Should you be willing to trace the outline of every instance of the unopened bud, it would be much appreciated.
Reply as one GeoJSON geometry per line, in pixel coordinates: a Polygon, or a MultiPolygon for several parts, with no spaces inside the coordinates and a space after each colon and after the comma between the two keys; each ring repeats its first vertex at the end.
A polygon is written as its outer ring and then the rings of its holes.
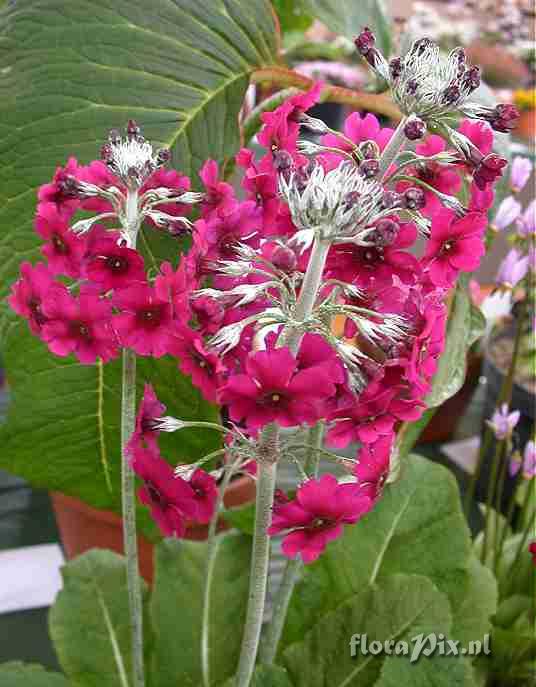
{"type": "Polygon", "coordinates": [[[360,163],[359,167],[359,171],[362,176],[367,179],[375,178],[379,172],[379,161],[374,159],[367,159],[360,163]]]}
{"type": "Polygon", "coordinates": [[[284,272],[289,273],[295,270],[297,263],[296,253],[291,248],[284,246],[278,246],[274,251],[272,255],[271,261],[274,266],[284,272]]]}
{"type": "Polygon", "coordinates": [[[407,139],[412,141],[422,139],[426,132],[426,125],[424,121],[418,118],[411,118],[406,124],[404,128],[404,133],[407,139]]]}
{"type": "Polygon", "coordinates": [[[406,190],[403,196],[404,200],[404,204],[407,209],[413,210],[417,210],[421,209],[425,206],[426,202],[426,197],[424,192],[422,189],[415,187],[406,190]]]}

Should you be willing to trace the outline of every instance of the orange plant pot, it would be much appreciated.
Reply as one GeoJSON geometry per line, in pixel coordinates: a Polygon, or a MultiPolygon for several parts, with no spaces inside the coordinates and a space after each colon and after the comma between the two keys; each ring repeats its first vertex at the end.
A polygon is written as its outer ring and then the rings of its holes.
{"type": "MultiPolygon", "coordinates": [[[[58,492],[53,492],[50,496],[65,554],[69,560],[93,548],[108,549],[123,554],[122,520],[116,513],[105,510],[99,510],[77,499],[58,492]]],[[[252,502],[255,497],[255,482],[250,477],[242,476],[231,482],[224,495],[224,504],[226,508],[238,507],[252,502]]],[[[150,585],[153,579],[153,555],[154,545],[140,534],[138,538],[139,566],[141,574],[150,585]]],[[[187,524],[186,539],[200,541],[205,540],[208,535],[208,525],[187,524]]],[[[218,531],[230,528],[224,519],[220,518],[218,525],[218,531]]]]}

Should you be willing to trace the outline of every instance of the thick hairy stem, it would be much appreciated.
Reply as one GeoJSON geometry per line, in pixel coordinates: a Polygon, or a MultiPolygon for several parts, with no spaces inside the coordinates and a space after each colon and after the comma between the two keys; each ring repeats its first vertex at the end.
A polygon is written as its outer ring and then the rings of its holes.
{"type": "Polygon", "coordinates": [[[209,641],[210,619],[211,587],[218,547],[218,540],[216,536],[217,526],[221,509],[223,504],[225,492],[232,476],[234,472],[232,465],[228,465],[221,483],[216,502],[214,513],[209,526],[208,537],[208,544],[203,604],[202,632],[201,633],[201,652],[203,683],[204,687],[210,687],[210,646],[209,641]]]}
{"type": "MultiPolygon", "coordinates": [[[[313,246],[308,266],[301,289],[299,298],[296,306],[294,318],[298,322],[302,322],[306,320],[312,311],[315,302],[321,285],[322,277],[330,245],[329,242],[317,239],[313,246]]],[[[287,345],[294,355],[297,354],[303,333],[295,328],[283,332],[280,345],[287,345]]]]}
{"type": "Polygon", "coordinates": [[[248,687],[254,671],[263,617],[267,585],[270,551],[270,538],[267,531],[271,521],[279,446],[278,429],[276,425],[269,425],[264,429],[261,444],[263,455],[259,456],[256,504],[256,515],[247,613],[240,658],[236,680],[236,687],[248,687]]]}
{"type": "MultiPolygon", "coordinates": [[[[272,619],[268,627],[261,646],[260,654],[262,663],[271,664],[275,661],[280,640],[293,591],[303,565],[302,561],[298,558],[287,562],[281,583],[274,601],[272,619]]],[[[324,429],[323,423],[319,422],[309,430],[308,444],[309,448],[304,464],[305,473],[315,478],[318,474],[320,455],[320,449],[322,444],[324,429]]]]}
{"type": "Polygon", "coordinates": [[[126,558],[126,567],[131,627],[133,678],[134,687],[144,687],[143,639],[142,600],[139,572],[136,527],[136,508],[134,475],[126,451],[126,446],[135,428],[136,402],[136,355],[132,350],[124,348],[123,355],[122,395],[121,426],[122,462],[122,504],[124,549],[126,558]]]}
{"type": "Polygon", "coordinates": [[[400,151],[404,148],[408,140],[405,135],[404,128],[409,118],[404,117],[399,123],[387,145],[383,151],[379,161],[379,172],[377,178],[379,184],[385,177],[391,165],[400,151]]]}

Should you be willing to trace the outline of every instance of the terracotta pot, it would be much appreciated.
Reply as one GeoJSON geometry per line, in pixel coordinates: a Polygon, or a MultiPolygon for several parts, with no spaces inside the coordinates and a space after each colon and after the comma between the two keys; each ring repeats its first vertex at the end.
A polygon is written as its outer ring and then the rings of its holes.
{"type": "Polygon", "coordinates": [[[514,133],[516,136],[525,140],[532,141],[536,135],[536,110],[526,110],[522,111],[514,133]]]}
{"type": "MultiPolygon", "coordinates": [[[[77,499],[58,492],[51,492],[51,499],[65,554],[69,560],[93,548],[109,549],[123,554],[122,521],[117,514],[110,511],[96,509],[77,499]]],[[[229,508],[245,505],[255,499],[255,483],[250,477],[242,476],[231,482],[224,495],[224,505],[229,508]]],[[[153,579],[153,544],[140,535],[138,540],[140,572],[149,584],[153,579]]],[[[197,525],[193,524],[187,526],[186,539],[193,540],[206,540],[208,533],[208,525],[197,525]]],[[[224,530],[229,527],[221,517],[218,526],[218,530],[224,530]]]]}

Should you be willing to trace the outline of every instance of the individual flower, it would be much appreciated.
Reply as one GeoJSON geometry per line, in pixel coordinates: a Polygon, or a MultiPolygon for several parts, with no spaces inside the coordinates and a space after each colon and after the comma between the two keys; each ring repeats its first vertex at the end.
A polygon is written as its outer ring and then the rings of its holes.
{"type": "Polygon", "coordinates": [[[533,169],[532,162],[527,158],[516,156],[511,163],[510,174],[510,185],[514,193],[519,193],[524,188],[532,173],[533,169]]]}
{"type": "Polygon", "coordinates": [[[80,202],[72,192],[72,185],[69,180],[80,176],[80,168],[75,157],[70,157],[64,167],[57,167],[52,182],[43,185],[39,188],[38,195],[39,204],[44,203],[53,203],[56,207],[57,211],[70,217],[79,206],[80,202]]]}
{"type": "Polygon", "coordinates": [[[365,444],[359,450],[357,456],[357,463],[354,470],[354,474],[357,479],[360,486],[373,500],[376,499],[382,490],[389,473],[391,461],[391,457],[394,435],[381,436],[377,441],[372,444],[365,444]]]}
{"type": "Polygon", "coordinates": [[[298,488],[295,500],[289,501],[283,500],[274,504],[272,522],[268,531],[271,536],[287,531],[282,543],[283,553],[290,559],[300,555],[304,563],[310,563],[316,560],[325,549],[328,543],[342,536],[344,524],[354,524],[372,508],[372,501],[355,483],[339,484],[335,476],[327,474],[318,479],[309,479],[298,488]]]}
{"type": "Polygon", "coordinates": [[[509,196],[502,200],[495,215],[495,217],[492,223],[492,228],[498,231],[505,229],[511,225],[521,214],[521,205],[513,196],[509,196]]]}
{"type": "Polygon", "coordinates": [[[382,437],[390,436],[395,422],[395,417],[389,413],[389,406],[394,396],[394,391],[387,389],[369,398],[365,392],[358,403],[346,408],[342,408],[330,414],[329,419],[332,424],[326,436],[326,444],[336,448],[345,448],[351,443],[357,441],[365,443],[373,443],[382,437]]]}
{"type": "Polygon", "coordinates": [[[197,512],[197,506],[192,488],[187,482],[180,477],[176,477],[172,468],[160,455],[157,450],[136,447],[130,460],[133,471],[144,482],[138,492],[139,501],[149,507],[151,515],[157,524],[164,536],[182,537],[185,533],[187,519],[194,519],[197,512]]]}
{"type": "Polygon", "coordinates": [[[117,342],[112,327],[112,309],[109,301],[101,298],[93,291],[82,288],[78,297],[72,296],[66,288],[58,283],[53,290],[49,290],[42,304],[42,311],[46,318],[41,330],[41,336],[52,352],[59,356],[64,357],[72,353],[84,364],[92,364],[99,358],[105,363],[117,356],[118,352],[117,342]]]}
{"type": "Polygon", "coordinates": [[[522,216],[518,218],[516,223],[517,227],[517,233],[523,238],[527,238],[536,234],[536,200],[532,200],[525,210],[522,216]]]}
{"type": "Polygon", "coordinates": [[[217,212],[221,214],[226,214],[234,209],[237,204],[233,187],[229,184],[219,180],[219,169],[216,160],[207,160],[200,171],[199,175],[206,189],[206,194],[201,206],[201,211],[202,217],[207,218],[217,212]]]}
{"type": "Polygon", "coordinates": [[[47,260],[50,271],[56,275],[64,275],[75,279],[80,277],[82,260],[86,250],[86,243],[84,239],[78,236],[70,229],[67,217],[59,211],[54,203],[40,203],[35,221],[35,230],[46,242],[41,250],[47,260]]]}
{"type": "Polygon", "coordinates": [[[536,477],[536,446],[535,441],[529,440],[525,446],[523,458],[523,476],[527,479],[531,479],[536,477]]]}
{"type": "Polygon", "coordinates": [[[207,350],[200,335],[193,330],[183,325],[179,324],[174,327],[174,336],[170,352],[179,359],[179,368],[183,373],[191,376],[193,384],[200,390],[206,400],[212,402],[216,401],[218,391],[223,382],[223,375],[226,368],[218,356],[207,350]]]}
{"type": "Polygon", "coordinates": [[[433,218],[431,236],[427,244],[424,259],[424,263],[428,270],[432,282],[439,287],[448,288],[453,285],[459,272],[470,272],[477,268],[485,251],[483,236],[487,223],[485,215],[470,213],[458,220],[453,211],[443,209],[433,218]]]}
{"type": "Polygon", "coordinates": [[[32,333],[36,335],[40,334],[42,326],[47,320],[42,309],[42,304],[48,293],[55,283],[52,275],[44,263],[39,263],[33,266],[28,262],[23,262],[20,266],[21,278],[11,286],[11,294],[8,298],[9,305],[17,314],[25,318],[32,333]]]}
{"type": "Polygon", "coordinates": [[[529,256],[521,254],[521,252],[513,247],[508,253],[501,263],[495,280],[498,287],[502,289],[509,290],[513,289],[525,277],[528,272],[529,266],[529,256]]]}
{"type": "Polygon", "coordinates": [[[504,169],[508,163],[505,159],[493,153],[490,153],[478,161],[473,170],[473,181],[480,190],[484,190],[490,185],[496,182],[496,181],[502,174],[504,169]]]}
{"type": "Polygon", "coordinates": [[[255,203],[250,200],[236,205],[234,209],[227,214],[214,216],[207,220],[205,224],[196,226],[198,233],[202,233],[208,245],[208,257],[215,260],[220,259],[229,260],[236,259],[238,244],[243,243],[254,246],[258,245],[262,220],[261,215],[255,203]]]}
{"type": "Polygon", "coordinates": [[[137,283],[114,293],[112,301],[114,306],[120,311],[114,318],[114,327],[123,346],[128,346],[140,355],[160,357],[170,352],[171,345],[173,341],[172,324],[172,307],[170,303],[157,295],[154,288],[145,283],[137,283]]]}
{"type": "Polygon", "coordinates": [[[208,524],[211,520],[214,514],[215,507],[218,491],[215,479],[209,474],[200,468],[195,469],[187,481],[192,490],[195,506],[195,514],[193,518],[196,522],[203,524],[208,524]]]}
{"type": "MultiPolygon", "coordinates": [[[[362,116],[359,112],[354,112],[347,117],[343,127],[344,137],[333,134],[327,134],[322,137],[321,141],[322,145],[331,148],[337,148],[350,154],[353,150],[352,143],[356,146],[367,141],[372,141],[377,144],[380,150],[383,150],[393,134],[393,129],[389,128],[381,128],[378,120],[373,114],[369,113],[362,116]]],[[[322,159],[328,169],[332,169],[338,166],[344,157],[334,152],[322,152],[322,159]]]]}
{"type": "Polygon", "coordinates": [[[152,450],[157,450],[157,438],[160,432],[157,420],[163,416],[167,407],[159,401],[151,384],[146,383],[144,387],[144,391],[137,415],[136,420],[135,429],[128,443],[127,452],[132,455],[135,448],[144,446],[152,450]]]}
{"type": "Polygon", "coordinates": [[[135,282],[145,282],[144,260],[138,251],[121,244],[117,234],[109,235],[104,233],[100,235],[93,241],[91,235],[88,244],[88,250],[85,257],[84,274],[91,281],[100,286],[103,291],[123,289],[135,282]]]}
{"type": "Polygon", "coordinates": [[[334,393],[335,388],[326,371],[318,367],[297,371],[297,360],[286,347],[269,351],[261,351],[249,356],[245,365],[246,373],[231,375],[220,393],[220,402],[228,406],[231,419],[237,422],[244,420],[249,428],[255,430],[275,421],[285,427],[297,426],[303,423],[314,424],[321,416],[321,404],[334,393]]]}
{"type": "Polygon", "coordinates": [[[489,426],[493,431],[495,436],[498,440],[504,440],[510,437],[520,418],[520,411],[509,412],[508,404],[502,404],[500,408],[495,411],[491,419],[486,421],[489,426]]]}

